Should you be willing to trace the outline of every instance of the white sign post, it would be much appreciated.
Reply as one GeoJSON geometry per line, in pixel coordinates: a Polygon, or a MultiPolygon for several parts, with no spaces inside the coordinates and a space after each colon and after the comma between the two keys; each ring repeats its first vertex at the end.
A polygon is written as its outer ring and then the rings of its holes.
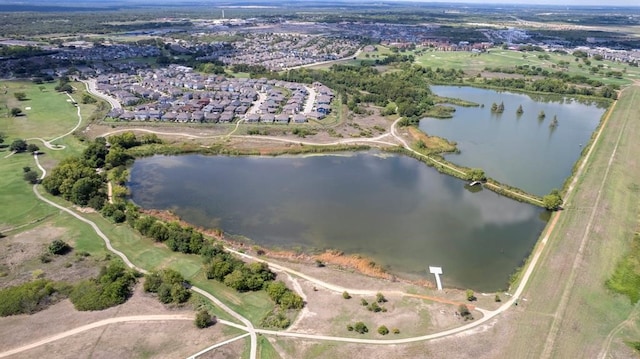
{"type": "Polygon", "coordinates": [[[429,269],[430,273],[434,274],[436,279],[436,281],[437,289],[441,291],[442,290],[442,286],[440,276],[443,272],[441,267],[437,267],[429,266],[429,269]]]}

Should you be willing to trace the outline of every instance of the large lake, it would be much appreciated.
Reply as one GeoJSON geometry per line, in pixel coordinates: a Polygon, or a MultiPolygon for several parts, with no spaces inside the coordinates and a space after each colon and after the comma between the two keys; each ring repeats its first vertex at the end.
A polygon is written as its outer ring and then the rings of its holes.
{"type": "Polygon", "coordinates": [[[441,96],[458,98],[484,104],[484,108],[478,107],[458,107],[452,119],[422,119],[419,127],[426,133],[439,136],[457,142],[460,153],[445,155],[446,159],[459,165],[484,169],[489,177],[538,195],[544,195],[554,188],[561,188],[565,180],[571,173],[572,168],[597,125],[605,110],[602,106],[577,102],[569,98],[544,96],[533,99],[527,95],[467,87],[445,86],[431,86],[432,91],[441,96]],[[505,109],[501,115],[490,112],[492,103],[499,104],[504,101],[505,109]],[[554,129],[549,126],[555,115],[559,124],[554,129]],[[547,117],[543,120],[537,119],[540,111],[544,111],[547,117]],[[515,113],[520,104],[524,111],[520,117],[515,113]]]}
{"type": "Polygon", "coordinates": [[[538,208],[502,197],[487,190],[474,193],[465,188],[463,181],[444,175],[409,157],[367,152],[352,154],[299,157],[236,157],[189,155],[181,156],[157,156],[136,160],[131,170],[130,188],[134,202],[143,207],[172,210],[182,218],[199,226],[221,228],[229,234],[246,236],[258,244],[286,248],[322,249],[331,248],[364,255],[395,272],[411,277],[434,279],[427,271],[427,265],[443,266],[443,285],[486,291],[505,289],[509,277],[529,254],[545,224],[545,212],[538,208]]]}

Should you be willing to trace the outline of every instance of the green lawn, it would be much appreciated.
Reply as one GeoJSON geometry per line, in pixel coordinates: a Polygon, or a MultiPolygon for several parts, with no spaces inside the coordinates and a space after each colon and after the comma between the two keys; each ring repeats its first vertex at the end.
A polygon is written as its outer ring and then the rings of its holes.
{"type": "MultiPolygon", "coordinates": [[[[0,204],[0,232],[6,229],[28,224],[37,220],[41,220],[47,218],[58,211],[45,204],[36,200],[32,190],[32,186],[23,179],[23,167],[27,166],[34,170],[38,170],[31,155],[22,153],[10,156],[8,158],[0,158],[0,188],[0,204]]],[[[7,154],[1,153],[2,157],[7,154]]]]}
{"type": "Polygon", "coordinates": [[[528,65],[534,67],[540,67],[551,72],[560,70],[558,65],[561,61],[569,62],[568,73],[572,75],[582,75],[592,79],[596,79],[608,84],[627,85],[636,79],[640,79],[640,68],[631,67],[626,64],[609,61],[599,61],[591,60],[591,66],[587,66],[581,62],[576,62],[574,56],[554,53],[545,53],[550,56],[550,60],[539,59],[538,55],[543,53],[533,52],[526,53],[517,51],[494,48],[485,53],[476,54],[468,52],[458,52],[428,51],[416,58],[416,62],[421,65],[427,67],[449,69],[461,69],[468,73],[475,73],[483,71],[485,67],[505,67],[512,68],[517,65],[528,65]],[[601,72],[614,71],[626,72],[623,79],[619,79],[607,77],[603,74],[591,74],[588,68],[603,65],[601,72]],[[582,64],[582,69],[577,65],[582,64]]]}

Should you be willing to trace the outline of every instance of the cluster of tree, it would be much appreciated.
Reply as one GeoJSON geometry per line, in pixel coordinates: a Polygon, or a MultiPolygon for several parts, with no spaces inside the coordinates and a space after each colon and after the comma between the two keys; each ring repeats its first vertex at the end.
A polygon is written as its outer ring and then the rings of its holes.
{"type": "Polygon", "coordinates": [[[0,58],[9,59],[29,58],[29,57],[45,55],[53,52],[44,50],[34,46],[13,46],[9,45],[7,46],[0,46],[0,58]]]}
{"type": "Polygon", "coordinates": [[[39,151],[39,147],[37,145],[33,144],[28,144],[25,140],[21,139],[16,139],[10,144],[9,149],[11,151],[18,153],[24,152],[28,152],[32,153],[38,151],[39,151]]]}
{"type": "Polygon", "coordinates": [[[86,94],[83,94],[81,101],[84,104],[92,104],[97,102],[97,99],[90,95],[85,93],[86,94]]]}
{"type": "Polygon", "coordinates": [[[23,167],[23,179],[32,184],[35,184],[39,182],[39,176],[37,172],[32,170],[30,167],[27,166],[23,167]]]}
{"type": "Polygon", "coordinates": [[[300,309],[305,305],[301,297],[292,291],[281,281],[273,281],[265,283],[265,289],[270,298],[282,309],[300,309]]]}
{"type": "Polygon", "coordinates": [[[503,101],[499,105],[495,103],[492,104],[491,108],[491,112],[496,113],[503,113],[505,108],[503,101]]]}
{"type": "Polygon", "coordinates": [[[61,196],[66,200],[70,201],[77,205],[88,206],[99,210],[103,207],[106,197],[104,177],[80,157],[68,157],[60,162],[58,166],[54,168],[50,175],[42,181],[43,187],[50,193],[57,196],[61,196]]]}
{"type": "Polygon", "coordinates": [[[102,268],[100,273],[97,278],[79,282],[70,293],[69,297],[74,306],[77,310],[84,311],[101,310],[118,305],[123,303],[131,296],[132,288],[136,281],[136,276],[134,272],[124,267],[123,263],[117,262],[112,262],[107,266],[102,268]]]}
{"type": "Polygon", "coordinates": [[[414,55],[399,54],[395,53],[390,55],[389,55],[382,59],[376,59],[374,62],[375,65],[389,65],[395,63],[401,63],[403,62],[408,63],[412,63],[416,60],[414,55]]]}
{"type": "Polygon", "coordinates": [[[206,262],[205,267],[207,278],[216,280],[240,292],[249,291],[256,291],[265,289],[265,285],[275,279],[275,275],[264,262],[256,262],[248,264],[237,258],[230,253],[224,250],[220,244],[212,246],[208,246],[203,252],[203,256],[206,262]]]}
{"type": "Polygon", "coordinates": [[[56,91],[60,92],[73,93],[73,88],[70,84],[70,80],[68,76],[63,76],[59,78],[59,82],[57,86],[55,88],[56,91]]]}
{"type": "Polygon", "coordinates": [[[44,309],[53,304],[67,297],[71,287],[64,283],[55,282],[45,279],[39,279],[16,286],[0,289],[0,316],[6,316],[22,314],[30,314],[44,309]]]}
{"type": "Polygon", "coordinates": [[[613,99],[617,99],[617,93],[614,86],[602,86],[599,88],[576,86],[567,84],[564,80],[555,78],[549,78],[534,80],[528,80],[520,78],[494,78],[484,80],[485,84],[496,87],[518,89],[536,92],[542,92],[560,94],[576,95],[595,96],[613,99]]]}
{"type": "Polygon", "coordinates": [[[232,65],[231,70],[234,73],[243,72],[251,74],[251,77],[260,76],[269,73],[269,71],[266,67],[262,65],[258,65],[246,64],[242,63],[244,64],[238,64],[232,65]]]}
{"type": "Polygon", "coordinates": [[[139,216],[141,217],[131,219],[131,225],[144,236],[154,239],[155,241],[164,243],[169,248],[174,251],[190,254],[201,254],[202,249],[205,247],[206,241],[202,233],[189,226],[183,226],[177,222],[172,222],[166,223],[151,216],[139,216]]]}
{"type": "Polygon", "coordinates": [[[165,270],[156,271],[145,275],[144,290],[151,293],[156,293],[160,302],[167,304],[171,303],[178,304],[184,303],[190,298],[191,292],[188,290],[189,284],[179,272],[169,269],[163,269],[165,270]]]}
{"type": "MultiPolygon", "coordinates": [[[[100,137],[91,142],[79,157],[69,157],[63,160],[43,181],[44,188],[50,193],[82,206],[88,206],[100,210],[104,205],[106,198],[106,176],[95,170],[99,168],[116,168],[127,164],[133,159],[125,150],[139,145],[160,142],[156,135],[145,135],[138,139],[132,132],[126,132],[121,134],[110,137],[111,147],[107,145],[106,139],[100,137]]],[[[121,168],[120,173],[125,171],[121,168]]]]}
{"type": "Polygon", "coordinates": [[[561,195],[558,189],[553,189],[550,193],[544,196],[543,197],[543,203],[544,207],[548,210],[556,210],[560,209],[563,202],[561,195]]]}

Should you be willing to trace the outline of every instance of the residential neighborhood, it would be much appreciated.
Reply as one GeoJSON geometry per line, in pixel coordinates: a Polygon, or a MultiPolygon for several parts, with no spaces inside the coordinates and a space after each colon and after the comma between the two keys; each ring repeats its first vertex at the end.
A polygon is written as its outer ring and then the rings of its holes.
{"type": "Polygon", "coordinates": [[[171,65],[166,68],[151,70],[141,70],[134,75],[119,73],[98,76],[95,80],[97,91],[115,99],[126,108],[110,110],[108,117],[124,121],[148,121],[226,123],[241,120],[250,123],[271,123],[286,124],[291,122],[304,123],[310,119],[323,120],[331,111],[331,103],[334,97],[333,91],[317,81],[310,86],[296,83],[266,79],[230,78],[220,75],[203,75],[188,67],[176,65],[171,65]]]}

